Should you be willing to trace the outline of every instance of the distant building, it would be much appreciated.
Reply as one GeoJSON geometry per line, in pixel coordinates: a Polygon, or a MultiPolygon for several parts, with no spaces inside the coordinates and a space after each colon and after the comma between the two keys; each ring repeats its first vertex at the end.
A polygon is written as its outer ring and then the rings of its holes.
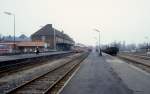
{"type": "Polygon", "coordinates": [[[76,43],[75,46],[82,47],[87,47],[85,45],[80,43],[76,43]]]}
{"type": "Polygon", "coordinates": [[[69,50],[72,48],[70,47],[74,45],[74,42],[72,38],[71,38],[66,34],[65,34],[62,32],[52,27],[52,24],[48,24],[46,25],[39,30],[33,34],[31,36],[32,41],[42,41],[46,43],[45,46],[46,47],[50,49],[54,49],[56,48],[58,50],[69,50]]]}
{"type": "Polygon", "coordinates": [[[16,41],[31,41],[31,39],[24,34],[22,34],[18,37],[16,37],[16,41]]]}

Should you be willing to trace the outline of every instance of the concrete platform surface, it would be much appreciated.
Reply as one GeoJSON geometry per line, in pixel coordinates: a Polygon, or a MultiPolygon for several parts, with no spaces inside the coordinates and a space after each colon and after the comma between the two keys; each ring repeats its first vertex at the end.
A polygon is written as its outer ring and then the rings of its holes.
{"type": "Polygon", "coordinates": [[[68,53],[70,51],[66,52],[68,51],[61,51],[57,52],[53,52],[41,53],[37,54],[39,55],[33,54],[24,54],[18,55],[4,56],[0,56],[0,62],[8,61],[20,59],[32,58],[36,57],[45,56],[56,54],[64,53],[68,53]]]}
{"type": "Polygon", "coordinates": [[[109,56],[103,56],[101,57],[96,54],[98,53],[92,52],[89,56],[82,64],[80,68],[77,72],[69,82],[60,93],[61,94],[133,94],[133,91],[127,87],[127,85],[123,83],[123,81],[118,76],[111,66],[110,62],[106,62],[108,61],[107,58],[109,56]]]}
{"type": "Polygon", "coordinates": [[[147,72],[142,70],[142,69],[136,67],[130,64],[129,64],[125,61],[123,61],[114,57],[110,56],[105,54],[104,57],[106,57],[106,62],[108,62],[111,66],[113,69],[121,79],[128,87],[129,88],[135,93],[133,94],[150,94],[150,73],[147,72]]]}

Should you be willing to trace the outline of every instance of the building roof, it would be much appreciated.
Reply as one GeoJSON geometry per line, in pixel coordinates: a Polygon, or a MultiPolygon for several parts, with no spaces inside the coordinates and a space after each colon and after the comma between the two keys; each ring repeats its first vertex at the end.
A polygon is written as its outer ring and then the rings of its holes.
{"type": "MultiPolygon", "coordinates": [[[[0,42],[0,45],[14,45],[14,42],[0,42]]],[[[15,44],[16,44],[16,43],[15,42],[15,44]]]]}
{"type": "Polygon", "coordinates": [[[30,36],[37,35],[53,35],[53,29],[51,24],[48,24],[46,25],[39,30],[37,31],[33,34],[30,36]]]}
{"type": "Polygon", "coordinates": [[[41,42],[37,41],[39,42],[27,41],[25,42],[19,42],[18,41],[17,46],[22,47],[30,47],[43,46],[45,45],[45,42],[41,42]]]}
{"type": "MultiPolygon", "coordinates": [[[[18,42],[14,43],[16,44],[16,46],[21,47],[33,47],[40,46],[40,47],[45,45],[45,42],[39,41],[35,42],[31,41],[21,41],[23,42],[18,42]]],[[[15,44],[12,42],[1,42],[0,45],[13,45],[15,44]]]]}
{"type": "Polygon", "coordinates": [[[52,27],[52,24],[48,24],[46,25],[39,30],[30,36],[39,36],[37,35],[44,36],[53,36],[54,34],[54,29],[55,31],[56,36],[69,40],[73,42],[74,42],[72,38],[71,38],[66,34],[65,34],[62,32],[52,27]]]}

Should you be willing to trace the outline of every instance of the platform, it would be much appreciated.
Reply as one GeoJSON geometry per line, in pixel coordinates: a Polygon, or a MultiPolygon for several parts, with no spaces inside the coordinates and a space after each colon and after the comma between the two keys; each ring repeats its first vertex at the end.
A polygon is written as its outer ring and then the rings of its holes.
{"type": "Polygon", "coordinates": [[[69,82],[60,93],[61,94],[133,94],[133,91],[130,89],[128,87],[121,79],[111,66],[110,62],[107,62],[113,60],[113,58],[109,58],[111,57],[105,55],[103,56],[97,56],[99,55],[95,52],[92,52],[86,60],[85,59],[81,66],[77,72],[72,78],[69,82]]]}
{"type": "Polygon", "coordinates": [[[150,94],[150,73],[147,72],[139,68],[127,63],[127,61],[123,61],[114,57],[110,56],[105,54],[105,57],[107,57],[106,62],[108,62],[117,74],[121,79],[127,86],[129,88],[135,93],[132,94],[150,94]]]}
{"type": "Polygon", "coordinates": [[[11,61],[21,59],[25,59],[37,57],[46,56],[60,54],[67,53],[70,51],[61,51],[57,52],[53,52],[39,53],[38,55],[34,54],[22,54],[18,55],[4,56],[0,56],[0,62],[11,61]]]}

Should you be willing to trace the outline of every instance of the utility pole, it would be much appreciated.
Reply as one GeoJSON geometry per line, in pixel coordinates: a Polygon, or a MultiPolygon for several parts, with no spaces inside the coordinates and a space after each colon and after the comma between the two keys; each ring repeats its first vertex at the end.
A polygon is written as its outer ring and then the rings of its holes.
{"type": "Polygon", "coordinates": [[[8,15],[12,15],[14,19],[14,41],[13,39],[14,45],[14,53],[16,53],[16,43],[15,45],[16,41],[15,37],[16,29],[15,31],[16,25],[15,27],[16,23],[15,25],[16,21],[15,23],[15,14],[14,14],[10,12],[3,12],[8,15]]]}

